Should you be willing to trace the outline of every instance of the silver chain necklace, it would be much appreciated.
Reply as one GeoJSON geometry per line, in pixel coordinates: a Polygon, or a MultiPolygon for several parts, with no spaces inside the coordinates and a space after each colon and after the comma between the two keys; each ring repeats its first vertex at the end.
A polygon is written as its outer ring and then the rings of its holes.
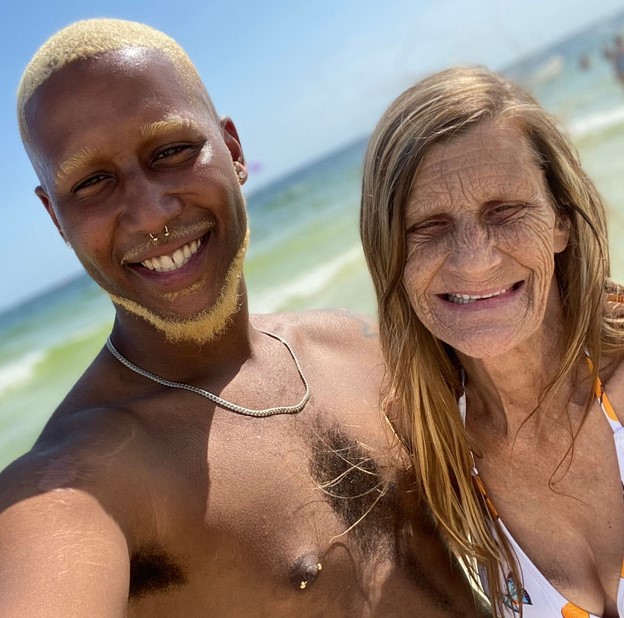
{"type": "Polygon", "coordinates": [[[107,339],[106,346],[112,355],[125,366],[136,373],[164,386],[191,391],[212,401],[221,407],[242,415],[257,417],[264,417],[281,414],[292,414],[300,412],[305,406],[310,397],[310,389],[299,362],[293,350],[286,340],[277,335],[270,332],[257,329],[259,331],[281,342],[288,350],[295,364],[301,379],[305,387],[305,392],[301,401],[297,405],[275,407],[264,409],[252,409],[243,407],[223,399],[204,389],[187,384],[167,380],[134,364],[119,352],[112,343],[110,335],[107,339]]]}

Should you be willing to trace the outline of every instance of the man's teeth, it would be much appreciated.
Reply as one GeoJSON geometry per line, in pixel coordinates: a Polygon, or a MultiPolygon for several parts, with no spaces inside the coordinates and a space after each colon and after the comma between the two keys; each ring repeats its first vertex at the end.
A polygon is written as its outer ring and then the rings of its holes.
{"type": "Polygon", "coordinates": [[[447,296],[447,300],[454,303],[461,304],[465,304],[473,302],[484,299],[491,298],[495,296],[501,295],[509,290],[509,288],[505,288],[488,294],[482,295],[455,294],[449,293],[447,296]]]}
{"type": "Polygon", "coordinates": [[[159,272],[169,272],[180,268],[186,264],[197,251],[201,245],[201,239],[197,239],[176,250],[172,255],[165,255],[147,259],[140,264],[151,270],[159,272]]]}

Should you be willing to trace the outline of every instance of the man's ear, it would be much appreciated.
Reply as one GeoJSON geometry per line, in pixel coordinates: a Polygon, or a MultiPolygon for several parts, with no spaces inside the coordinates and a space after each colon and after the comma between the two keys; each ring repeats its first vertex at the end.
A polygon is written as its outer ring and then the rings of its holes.
{"type": "Polygon", "coordinates": [[[239,162],[244,168],[245,164],[245,161],[243,152],[239,137],[234,122],[228,117],[223,117],[220,121],[221,129],[224,141],[231,154],[233,162],[239,162]]]}
{"type": "Polygon", "coordinates": [[[58,220],[50,199],[48,195],[45,191],[40,185],[35,188],[35,193],[42,203],[51,218],[59,233],[63,239],[66,243],[68,242],[66,238],[58,220]]]}

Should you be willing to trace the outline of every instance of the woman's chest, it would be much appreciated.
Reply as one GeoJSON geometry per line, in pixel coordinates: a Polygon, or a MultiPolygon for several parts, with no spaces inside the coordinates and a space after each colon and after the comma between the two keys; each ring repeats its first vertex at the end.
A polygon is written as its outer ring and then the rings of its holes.
{"type": "Polygon", "coordinates": [[[531,450],[522,443],[510,452],[486,456],[476,461],[484,486],[504,525],[530,561],[549,583],[567,599],[599,615],[615,607],[624,554],[624,503],[622,497],[622,485],[612,430],[599,410],[592,410],[592,414],[572,444],[568,436],[531,450]]]}

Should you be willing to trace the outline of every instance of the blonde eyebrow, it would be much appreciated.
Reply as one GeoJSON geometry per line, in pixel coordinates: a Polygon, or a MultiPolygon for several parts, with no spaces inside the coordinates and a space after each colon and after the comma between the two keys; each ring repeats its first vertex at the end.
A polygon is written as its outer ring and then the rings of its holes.
{"type": "Polygon", "coordinates": [[[146,140],[152,140],[174,132],[175,130],[184,129],[191,129],[199,132],[199,127],[197,123],[190,119],[174,116],[145,125],[139,130],[140,137],[146,140]]]}
{"type": "MultiPolygon", "coordinates": [[[[193,120],[176,116],[173,116],[168,118],[144,125],[140,128],[139,133],[141,139],[148,140],[153,140],[170,134],[176,130],[185,129],[183,128],[199,131],[199,125],[193,120]]],[[[93,148],[84,146],[60,164],[55,180],[58,183],[77,170],[90,165],[98,158],[98,152],[93,148]]]]}
{"type": "Polygon", "coordinates": [[[55,178],[56,182],[57,183],[63,180],[72,173],[78,169],[89,166],[91,164],[96,160],[98,155],[96,150],[87,146],[84,146],[61,163],[55,178]]]}

